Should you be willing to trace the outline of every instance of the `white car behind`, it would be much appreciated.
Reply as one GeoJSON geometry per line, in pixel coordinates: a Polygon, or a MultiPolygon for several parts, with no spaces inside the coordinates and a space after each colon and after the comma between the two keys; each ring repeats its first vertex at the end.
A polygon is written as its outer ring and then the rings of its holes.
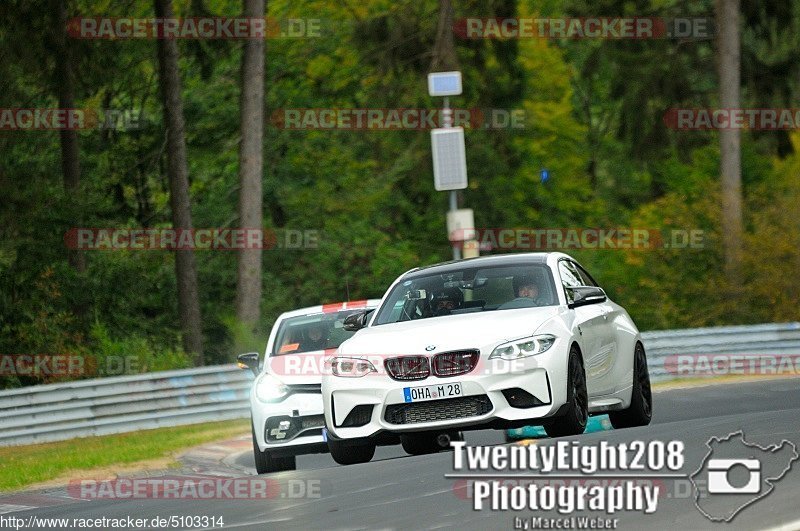
{"type": "Polygon", "coordinates": [[[297,455],[328,452],[322,433],[324,422],[322,398],[320,388],[325,359],[334,353],[338,346],[356,332],[345,330],[343,324],[345,318],[354,314],[374,310],[379,300],[363,300],[317,306],[287,312],[279,316],[271,330],[262,365],[258,352],[243,354],[238,357],[239,366],[253,371],[256,376],[250,395],[253,446],[256,469],[259,474],[295,469],[297,455]]]}

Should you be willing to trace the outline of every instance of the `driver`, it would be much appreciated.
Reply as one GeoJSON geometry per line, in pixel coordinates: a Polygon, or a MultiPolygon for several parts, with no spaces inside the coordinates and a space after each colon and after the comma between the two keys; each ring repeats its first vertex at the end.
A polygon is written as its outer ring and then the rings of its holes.
{"type": "Polygon", "coordinates": [[[463,303],[463,294],[458,288],[452,287],[444,288],[440,291],[434,294],[431,301],[431,306],[434,316],[448,315],[454,310],[460,308],[463,303]]]}
{"type": "Polygon", "coordinates": [[[536,305],[540,304],[540,295],[541,291],[537,280],[531,276],[526,276],[516,277],[513,278],[513,285],[515,294],[518,299],[531,299],[536,305]]]}
{"type": "Polygon", "coordinates": [[[327,341],[324,326],[317,324],[315,324],[306,329],[305,334],[306,341],[303,344],[303,350],[307,352],[317,350],[322,350],[326,347],[327,341]]]}

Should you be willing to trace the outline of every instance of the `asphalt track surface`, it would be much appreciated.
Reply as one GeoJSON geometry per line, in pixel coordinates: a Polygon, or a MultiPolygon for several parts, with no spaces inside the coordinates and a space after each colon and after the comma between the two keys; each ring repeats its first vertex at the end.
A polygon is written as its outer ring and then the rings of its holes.
{"type": "MultiPolygon", "coordinates": [[[[318,482],[322,495],[313,499],[276,496],[268,500],[93,500],[12,513],[21,519],[34,514],[41,517],[94,518],[104,516],[111,518],[187,515],[223,516],[225,529],[513,529],[514,518],[562,517],[554,512],[474,510],[467,490],[444,475],[453,472],[451,452],[422,456],[407,456],[400,447],[379,447],[373,462],[351,466],[338,466],[325,454],[299,457],[297,470],[268,476],[282,485],[298,480],[318,482]]],[[[724,436],[741,429],[747,441],[764,446],[788,440],[800,448],[800,379],[774,379],[765,381],[718,385],[661,391],[655,394],[653,423],[648,427],[592,433],[573,438],[586,445],[602,440],[615,444],[635,440],[682,440],[685,444],[685,465],[682,471],[688,475],[696,470],[708,452],[705,443],[713,436],[724,436]]],[[[623,512],[609,516],[618,519],[618,529],[800,529],[800,464],[798,460],[767,496],[741,511],[730,523],[711,523],[695,506],[693,496],[681,495],[673,485],[677,480],[686,485],[688,480],[664,479],[664,490],[655,513],[623,512]]],[[[466,433],[468,445],[493,445],[504,444],[501,431],[480,431],[466,433]]],[[[254,475],[252,454],[243,452],[235,464],[254,475]]],[[[536,444],[551,444],[552,439],[541,439],[536,444]]],[[[608,516],[603,513],[588,512],[587,516],[608,516]]]]}

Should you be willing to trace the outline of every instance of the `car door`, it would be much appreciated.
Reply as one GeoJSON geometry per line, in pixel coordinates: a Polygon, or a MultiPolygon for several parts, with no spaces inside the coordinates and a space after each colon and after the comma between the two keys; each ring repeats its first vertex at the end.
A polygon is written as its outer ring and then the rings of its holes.
{"type": "MultiPolygon", "coordinates": [[[[587,390],[590,398],[601,394],[601,380],[602,348],[604,340],[606,318],[599,304],[591,304],[583,306],[579,306],[571,310],[574,314],[578,333],[578,339],[582,352],[587,382],[587,390]]],[[[583,286],[584,281],[574,263],[570,260],[562,259],[559,263],[559,272],[568,304],[573,302],[572,291],[566,288],[583,286]]]]}
{"type": "MultiPolygon", "coordinates": [[[[612,393],[616,390],[615,367],[618,362],[618,352],[616,322],[618,307],[607,299],[606,301],[592,305],[602,314],[602,321],[598,322],[597,330],[598,340],[597,351],[594,357],[591,370],[596,381],[596,387],[598,394],[603,395],[612,393]]],[[[571,262],[577,272],[586,286],[600,287],[590,274],[581,266],[575,262],[571,262]]]]}

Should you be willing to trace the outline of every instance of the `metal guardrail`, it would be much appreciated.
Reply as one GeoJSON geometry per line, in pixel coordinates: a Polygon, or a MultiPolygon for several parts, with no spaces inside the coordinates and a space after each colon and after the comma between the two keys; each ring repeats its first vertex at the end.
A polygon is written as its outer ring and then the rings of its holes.
{"type": "Polygon", "coordinates": [[[712,377],[716,366],[726,371],[724,359],[720,365],[713,363],[715,354],[735,355],[741,359],[769,355],[800,355],[800,322],[790,323],[716,327],[644,332],[641,334],[647,355],[651,381],[660,382],[692,376],[691,372],[680,371],[679,359],[671,357],[684,355],[693,356],[704,355],[704,362],[710,362],[712,377]],[[665,361],[671,362],[665,367],[665,361]]]}
{"type": "MultiPolygon", "coordinates": [[[[227,365],[43,385],[0,392],[0,446],[6,446],[56,441],[91,436],[130,432],[146,429],[249,417],[248,395],[253,378],[252,373],[227,365]]],[[[660,382],[686,376],[665,366],[665,360],[674,355],[735,354],[758,356],[768,354],[800,354],[800,323],[721,327],[645,332],[642,336],[653,381],[660,382]]]]}
{"type": "Polygon", "coordinates": [[[249,371],[244,371],[233,365],[225,365],[60,383],[23,388],[0,392],[0,446],[49,442],[80,437],[130,432],[146,429],[249,417],[249,391],[253,377],[249,371]]]}

